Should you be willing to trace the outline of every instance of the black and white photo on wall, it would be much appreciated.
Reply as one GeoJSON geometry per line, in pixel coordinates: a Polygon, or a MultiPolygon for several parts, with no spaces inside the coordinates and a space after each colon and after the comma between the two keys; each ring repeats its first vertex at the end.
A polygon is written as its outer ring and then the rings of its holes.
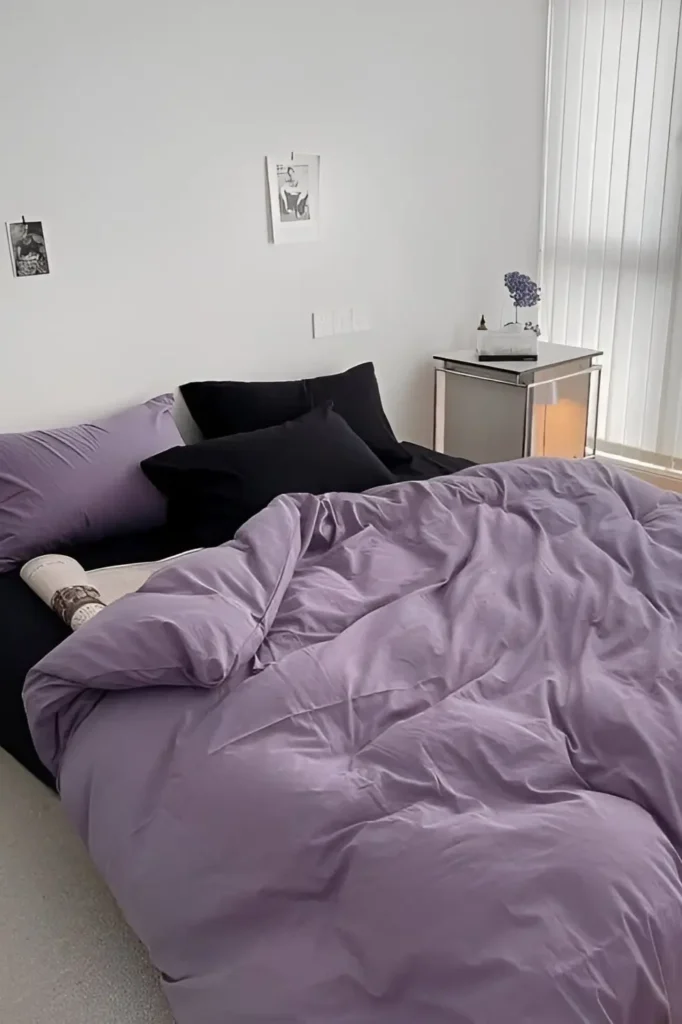
{"type": "Polygon", "coordinates": [[[16,277],[30,277],[49,274],[50,272],[44,232],[42,222],[38,221],[27,221],[23,218],[18,222],[7,222],[7,230],[14,273],[16,277]]]}
{"type": "Polygon", "coordinates": [[[283,223],[288,223],[300,221],[310,221],[311,217],[310,208],[310,188],[309,184],[310,170],[307,164],[285,164],[277,164],[277,171],[280,205],[279,216],[283,223]]]}
{"type": "Polygon", "coordinates": [[[285,157],[268,156],[267,162],[270,208],[271,240],[275,244],[312,241],[319,239],[319,202],[320,156],[292,153],[285,157]]]}

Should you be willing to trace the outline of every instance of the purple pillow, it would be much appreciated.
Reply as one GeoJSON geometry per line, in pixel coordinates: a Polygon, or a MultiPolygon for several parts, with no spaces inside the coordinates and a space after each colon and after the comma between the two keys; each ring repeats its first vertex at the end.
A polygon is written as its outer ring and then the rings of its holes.
{"type": "Polygon", "coordinates": [[[6,571],[28,559],[68,544],[98,540],[110,535],[152,528],[165,522],[166,503],[155,487],[147,480],[140,467],[141,461],[183,443],[172,414],[174,399],[169,393],[101,421],[60,429],[0,435],[0,572],[6,571]]]}

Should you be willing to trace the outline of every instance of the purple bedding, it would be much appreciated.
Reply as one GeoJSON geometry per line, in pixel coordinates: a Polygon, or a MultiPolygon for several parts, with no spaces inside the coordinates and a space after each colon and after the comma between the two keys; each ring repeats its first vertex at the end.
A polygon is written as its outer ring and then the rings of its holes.
{"type": "Polygon", "coordinates": [[[133,927],[151,951],[179,1024],[607,1024],[682,1022],[682,660],[682,499],[593,463],[531,461],[483,468],[431,482],[395,485],[366,496],[282,497],[249,523],[231,544],[190,557],[107,610],[45,658],[28,676],[24,699],[38,752],[58,777],[64,804],[133,927]]]}

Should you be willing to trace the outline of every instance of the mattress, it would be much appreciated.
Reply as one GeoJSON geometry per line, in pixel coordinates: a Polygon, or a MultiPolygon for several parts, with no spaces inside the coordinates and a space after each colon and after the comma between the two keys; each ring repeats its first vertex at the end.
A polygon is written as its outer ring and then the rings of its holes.
{"type": "MultiPolygon", "coordinates": [[[[30,669],[68,636],[69,630],[47,606],[24,584],[17,570],[0,575],[0,621],[2,625],[3,646],[0,652],[0,745],[34,775],[49,786],[54,787],[54,781],[37,756],[28,729],[21,695],[24,678],[30,669]]],[[[87,570],[113,565],[156,560],[180,553],[184,548],[165,528],[154,531],[111,538],[97,543],[73,547],[62,552],[76,559],[87,570]]],[[[468,468],[472,463],[434,452],[415,444],[405,443],[413,461],[399,475],[400,480],[428,479],[468,468]]]]}

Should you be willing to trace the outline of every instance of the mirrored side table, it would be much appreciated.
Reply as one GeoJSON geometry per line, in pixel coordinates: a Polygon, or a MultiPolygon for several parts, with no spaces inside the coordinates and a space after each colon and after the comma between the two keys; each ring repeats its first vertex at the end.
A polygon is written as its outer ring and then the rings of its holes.
{"type": "Polygon", "coordinates": [[[531,362],[479,362],[474,349],[435,356],[435,405],[434,450],[480,463],[500,462],[531,456],[582,458],[595,456],[602,368],[597,361],[602,351],[539,342],[539,360],[531,362]]]}

